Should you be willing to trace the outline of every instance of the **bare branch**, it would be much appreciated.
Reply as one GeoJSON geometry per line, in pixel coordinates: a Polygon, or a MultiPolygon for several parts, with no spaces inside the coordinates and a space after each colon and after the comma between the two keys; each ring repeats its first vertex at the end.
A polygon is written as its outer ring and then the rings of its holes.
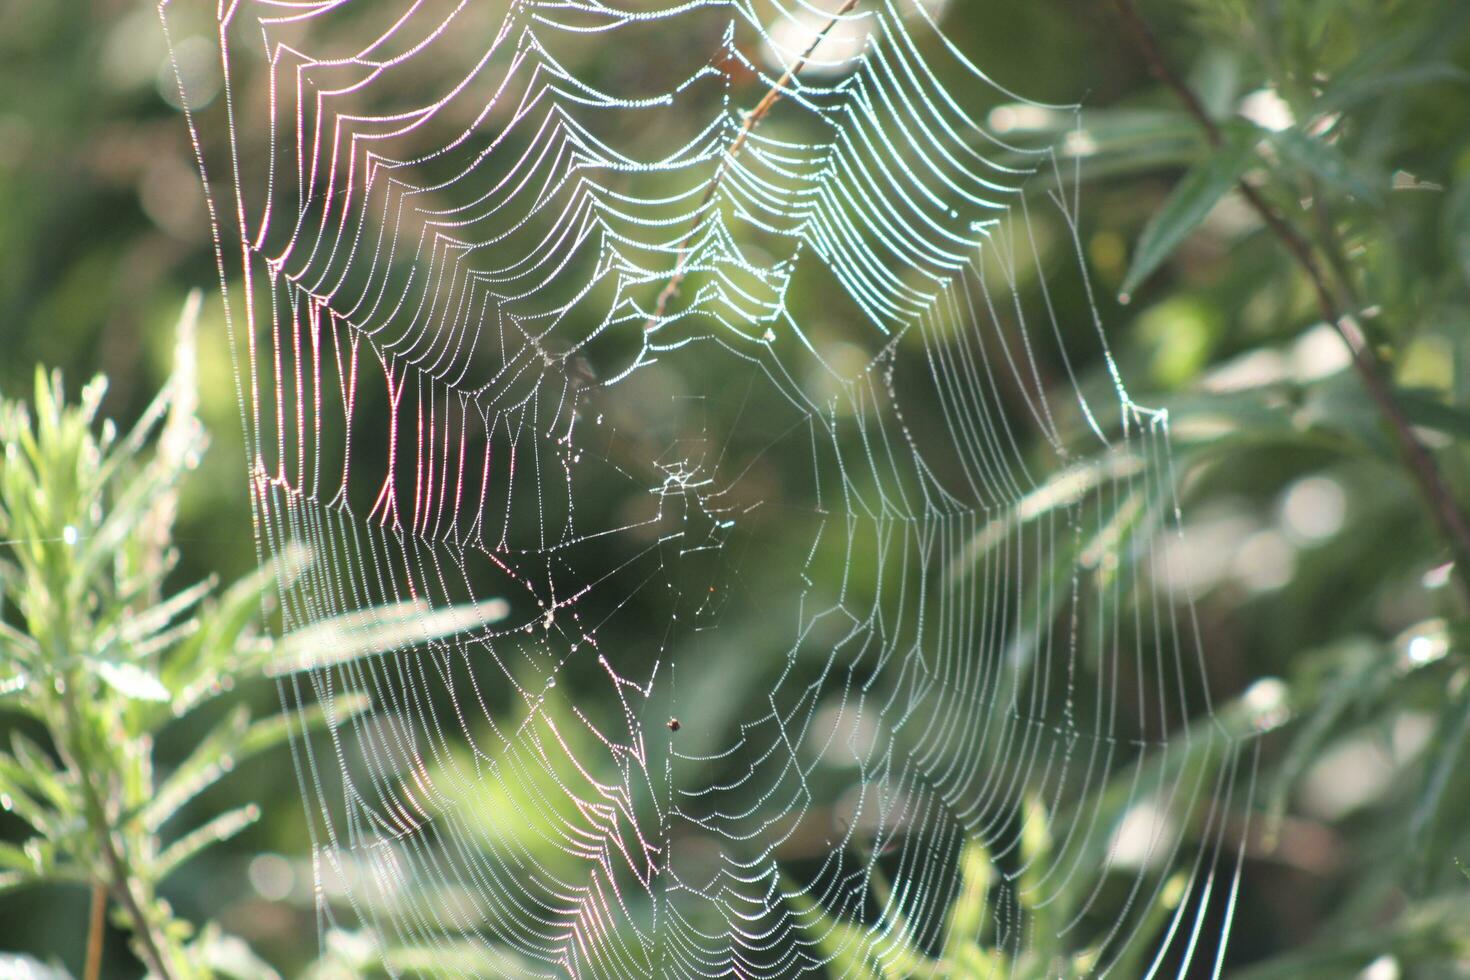
{"type": "MultiPolygon", "coordinates": [[[[781,76],[752,111],[747,114],[739,132],[725,153],[715,174],[696,208],[701,213],[714,196],[726,174],[743,147],[749,135],[765,117],[786,91],[789,85],[804,68],[812,55],[838,21],[856,7],[858,0],[844,0],[843,5],[837,10],[796,62],[781,76]]],[[[657,296],[654,310],[645,324],[645,331],[651,330],[661,321],[670,300],[678,294],[679,288],[687,274],[687,263],[690,247],[702,219],[698,216],[679,245],[675,267],[670,279],[657,296]]]]}

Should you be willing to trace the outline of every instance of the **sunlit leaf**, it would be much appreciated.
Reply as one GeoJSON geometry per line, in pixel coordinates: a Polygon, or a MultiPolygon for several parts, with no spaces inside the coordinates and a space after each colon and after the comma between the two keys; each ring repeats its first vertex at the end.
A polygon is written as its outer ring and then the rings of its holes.
{"type": "Polygon", "coordinates": [[[216,975],[237,980],[280,980],[280,974],[264,960],[253,952],[245,941],[236,936],[223,933],[218,926],[211,923],[204,928],[194,945],[202,960],[216,975]]]}
{"type": "Polygon", "coordinates": [[[784,896],[794,911],[797,922],[802,930],[829,961],[833,974],[860,980],[884,980],[883,975],[875,966],[870,952],[871,938],[863,929],[834,919],[816,902],[799,889],[792,886],[784,896]]]}
{"type": "Polygon", "coordinates": [[[993,870],[987,850],[979,841],[966,842],[960,857],[960,888],[948,910],[944,953],[945,959],[958,959],[964,946],[978,944],[988,905],[988,895],[993,876],[993,870]]]}
{"type": "Polygon", "coordinates": [[[29,682],[29,675],[23,670],[0,681],[0,698],[20,693],[25,690],[29,682]]]}
{"type": "Polygon", "coordinates": [[[167,702],[170,698],[170,693],[156,675],[133,663],[104,660],[88,660],[88,666],[113,689],[131,699],[156,702],[167,702]]]}
{"type": "Polygon", "coordinates": [[[395,974],[429,978],[437,977],[492,976],[529,976],[537,972],[534,966],[508,949],[472,940],[455,941],[451,940],[423,946],[403,945],[388,950],[384,956],[384,965],[395,974]]]}
{"type": "Polygon", "coordinates": [[[501,599],[435,609],[423,601],[411,601],[342,614],[313,624],[288,634],[279,641],[267,671],[272,676],[280,676],[305,670],[324,668],[469,632],[502,620],[509,614],[509,604],[501,599]]]}
{"type": "Polygon", "coordinates": [[[0,953],[0,978],[7,980],[72,980],[72,975],[62,966],[49,964],[28,955],[9,953],[0,953]]]}
{"type": "Polygon", "coordinates": [[[259,808],[252,803],[223,813],[168,845],[157,858],[153,872],[158,880],[164,880],[181,865],[209,846],[230,839],[257,821],[260,816],[259,808]]]}
{"type": "Polygon", "coordinates": [[[313,706],[288,716],[279,714],[251,722],[247,707],[242,704],[228,714],[162,782],[144,811],[144,824],[152,829],[160,828],[191,800],[224,777],[243,761],[283,743],[293,735],[300,736],[331,725],[340,725],[368,708],[370,700],[364,696],[343,696],[334,700],[330,707],[313,706]]]}

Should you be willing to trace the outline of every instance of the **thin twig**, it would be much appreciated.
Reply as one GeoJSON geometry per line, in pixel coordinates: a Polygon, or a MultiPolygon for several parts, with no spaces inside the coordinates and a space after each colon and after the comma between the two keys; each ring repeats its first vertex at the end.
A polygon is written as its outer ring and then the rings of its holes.
{"type": "MultiPolygon", "coordinates": [[[[144,913],[132,890],[130,873],[115,844],[106,808],[93,782],[92,775],[83,761],[84,753],[67,745],[68,763],[76,772],[90,820],[110,876],[109,890],[131,920],[134,932],[142,949],[147,967],[161,980],[173,980],[174,974],[153,934],[153,926],[144,913]]],[[[74,692],[76,685],[69,679],[63,689],[62,702],[72,739],[81,739],[82,727],[74,692]]]]}
{"type": "Polygon", "coordinates": [[[670,279],[657,296],[654,310],[645,324],[645,331],[653,329],[664,315],[668,302],[678,294],[679,288],[687,273],[686,264],[691,243],[702,221],[699,214],[712,199],[726,174],[752,132],[784,94],[788,86],[804,68],[816,49],[840,19],[856,7],[858,0],[844,0],[843,5],[836,11],[795,63],[776,82],[752,111],[747,114],[739,132],[722,158],[720,165],[696,208],[697,213],[694,222],[678,246],[675,267],[670,279]]]}
{"type": "Polygon", "coordinates": [[[107,892],[106,884],[96,881],[92,887],[88,937],[84,973],[84,980],[99,980],[101,973],[107,892]]]}
{"type": "Polygon", "coordinates": [[[132,891],[130,877],[106,827],[101,829],[103,853],[113,876],[112,889],[115,898],[123,905],[134,925],[134,931],[143,947],[149,968],[162,980],[172,980],[173,973],[153,935],[153,927],[144,914],[132,891]]]}
{"type": "MultiPolygon", "coordinates": [[[[1260,195],[1259,191],[1242,179],[1237,183],[1241,195],[1283,245],[1310,280],[1321,315],[1337,331],[1349,349],[1355,369],[1366,392],[1392,430],[1402,458],[1437,525],[1449,545],[1463,594],[1470,600],[1470,524],[1437,465],[1396,402],[1380,360],[1355,319],[1343,312],[1307,240],[1260,195]]],[[[1154,33],[1131,0],[1113,0],[1115,7],[1152,75],[1173,91],[1200,126],[1212,148],[1223,144],[1223,133],[1194,93],[1165,61],[1154,33]]]]}

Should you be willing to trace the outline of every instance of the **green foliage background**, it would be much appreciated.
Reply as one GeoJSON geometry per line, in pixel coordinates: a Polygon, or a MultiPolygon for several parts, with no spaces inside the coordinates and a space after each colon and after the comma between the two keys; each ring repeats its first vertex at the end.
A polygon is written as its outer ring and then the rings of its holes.
{"type": "MultiPolygon", "coordinates": [[[[1102,315],[1135,399],[1171,409],[1187,529],[1178,559],[1196,598],[1211,682],[1225,700],[1265,677],[1281,680],[1291,721],[1267,736],[1230,966],[1246,977],[1351,976],[1387,954],[1407,976],[1470,976],[1470,884],[1456,862],[1470,859],[1470,661],[1466,661],[1465,613],[1438,539],[1379,419],[1321,328],[1307,283],[1231,192],[1180,220],[1180,178],[1208,185],[1215,154],[1138,58],[1106,2],[953,0],[944,27],[992,76],[1037,99],[1084,102],[1084,245],[1102,293],[1117,294],[1141,252],[1156,269],[1102,315]]],[[[1470,11],[1459,0],[1173,0],[1143,4],[1171,59],[1222,122],[1245,106],[1283,103],[1296,124],[1261,139],[1240,161],[1249,179],[1315,243],[1388,365],[1404,406],[1462,499],[1470,497],[1470,11]]],[[[125,426],[140,415],[169,373],[177,316],[189,289],[217,281],[202,202],[181,117],[163,96],[167,56],[153,6],[110,0],[71,4],[0,1],[0,393],[27,398],[36,363],[63,369],[74,385],[100,371],[111,380],[100,410],[125,426]]],[[[255,801],[262,819],[180,869],[164,892],[182,919],[219,922],[291,976],[318,953],[299,803],[280,756],[255,758],[187,806],[190,824],[255,801]],[[285,898],[260,893],[262,872],[261,853],[297,862],[285,898]]],[[[206,300],[199,333],[200,410],[213,445],[183,486],[176,535],[179,586],[216,573],[228,582],[254,569],[239,428],[217,299],[206,300]]],[[[0,895],[0,948],[59,958],[79,973],[88,902],[84,889],[59,885],[0,895]]],[[[183,761],[211,720],[170,725],[156,747],[160,767],[183,761]]],[[[271,684],[257,680],[230,695],[263,713],[277,704],[271,684]]],[[[109,936],[107,976],[138,975],[120,935],[109,936]]],[[[1077,282],[1053,282],[1062,308],[1082,309],[1077,282]]],[[[0,837],[20,834],[18,823],[0,814],[0,837]]],[[[0,714],[0,733],[21,724],[0,714]]]]}

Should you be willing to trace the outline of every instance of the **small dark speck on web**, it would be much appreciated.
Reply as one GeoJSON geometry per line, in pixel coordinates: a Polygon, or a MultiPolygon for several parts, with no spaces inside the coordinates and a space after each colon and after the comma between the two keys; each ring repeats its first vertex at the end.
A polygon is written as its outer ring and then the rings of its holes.
{"type": "Polygon", "coordinates": [[[678,732],[681,727],[681,722],[676,718],[670,718],[666,725],[671,732],[678,732]]]}

